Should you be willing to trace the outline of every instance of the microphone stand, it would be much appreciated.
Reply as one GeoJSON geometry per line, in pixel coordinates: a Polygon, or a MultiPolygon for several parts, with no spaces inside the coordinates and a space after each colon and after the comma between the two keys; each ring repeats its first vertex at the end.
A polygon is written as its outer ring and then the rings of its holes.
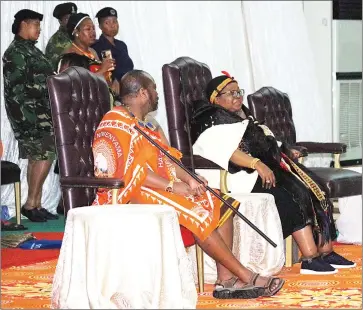
{"type": "MultiPolygon", "coordinates": [[[[273,241],[256,226],[250,221],[242,214],[230,204],[221,196],[211,188],[208,186],[205,188],[214,195],[236,214],[253,229],[271,245],[276,248],[278,246],[273,241]]],[[[158,148],[158,149],[178,166],[186,172],[198,182],[204,185],[204,182],[200,179],[187,168],[180,162],[165,150],[157,143],[151,138],[141,129],[135,124],[134,128],[153,145],[158,148]]]]}

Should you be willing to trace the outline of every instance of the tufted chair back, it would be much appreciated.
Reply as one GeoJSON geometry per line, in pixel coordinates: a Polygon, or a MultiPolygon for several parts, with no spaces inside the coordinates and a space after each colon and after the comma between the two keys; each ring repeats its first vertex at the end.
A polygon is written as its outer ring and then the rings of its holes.
{"type": "MultiPolygon", "coordinates": [[[[49,77],[47,81],[49,92],[54,130],[56,141],[56,147],[58,155],[60,175],[61,177],[75,177],[81,182],[82,178],[86,180],[90,177],[94,177],[94,160],[92,150],[92,146],[94,133],[105,113],[109,111],[110,107],[110,94],[106,83],[103,78],[96,75],[84,68],[78,67],[70,67],[60,74],[49,77]]],[[[65,210],[65,214],[69,209],[77,207],[91,205],[95,197],[95,189],[87,187],[78,187],[76,188],[62,187],[62,191],[65,210]]]]}
{"type": "Polygon", "coordinates": [[[296,133],[292,115],[292,107],[288,95],[272,87],[263,87],[254,93],[247,96],[248,106],[253,116],[260,122],[268,126],[275,136],[277,140],[293,145],[296,143],[296,133]]]}
{"type": "Polygon", "coordinates": [[[205,91],[207,84],[212,78],[210,70],[208,66],[189,57],[180,57],[168,64],[165,64],[162,68],[163,83],[170,142],[171,146],[177,148],[185,155],[191,155],[191,144],[189,130],[189,118],[191,114],[192,102],[201,99],[205,99],[205,91]]]}

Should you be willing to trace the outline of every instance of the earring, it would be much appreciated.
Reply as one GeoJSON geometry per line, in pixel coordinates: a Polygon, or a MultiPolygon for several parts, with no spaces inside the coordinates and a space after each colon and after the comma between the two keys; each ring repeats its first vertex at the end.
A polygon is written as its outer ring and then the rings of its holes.
{"type": "Polygon", "coordinates": [[[80,35],[77,34],[74,36],[78,37],[80,35]]]}

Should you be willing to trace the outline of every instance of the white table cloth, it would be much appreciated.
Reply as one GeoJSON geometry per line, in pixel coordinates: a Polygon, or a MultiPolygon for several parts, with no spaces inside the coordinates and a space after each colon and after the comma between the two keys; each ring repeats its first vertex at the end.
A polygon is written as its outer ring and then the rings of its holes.
{"type": "MultiPolygon", "coordinates": [[[[338,200],[339,213],[340,213],[336,222],[337,228],[339,232],[337,240],[339,242],[345,243],[362,244],[362,195],[357,195],[348,197],[340,198],[338,200]]],[[[362,167],[351,167],[346,169],[352,170],[361,173],[362,173],[362,167]]]]}
{"type": "MultiPolygon", "coordinates": [[[[229,195],[242,203],[238,210],[277,244],[276,248],[273,247],[247,224],[236,215],[234,218],[234,224],[233,253],[245,267],[264,276],[269,276],[279,273],[285,262],[284,243],[280,218],[275,203],[274,197],[269,194],[248,194],[230,193],[229,195]]],[[[215,261],[204,252],[204,271],[206,283],[215,283],[217,276],[217,271],[215,261]]],[[[193,274],[195,283],[197,283],[197,271],[195,246],[188,248],[188,255],[193,265],[193,274]]]]}
{"type": "Polygon", "coordinates": [[[68,214],[63,242],[53,282],[52,295],[52,308],[69,309],[171,309],[182,308],[195,309],[197,300],[197,294],[191,270],[191,265],[186,253],[181,237],[177,216],[173,208],[167,206],[153,205],[117,205],[113,206],[95,206],[72,209],[68,214]]]}

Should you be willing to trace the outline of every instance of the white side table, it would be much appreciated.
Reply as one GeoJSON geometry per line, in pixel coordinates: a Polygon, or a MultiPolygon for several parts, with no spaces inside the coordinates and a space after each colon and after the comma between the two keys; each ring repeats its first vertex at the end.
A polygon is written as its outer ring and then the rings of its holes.
{"type": "Polygon", "coordinates": [[[197,300],[197,291],[193,280],[191,264],[187,257],[181,236],[176,213],[173,208],[167,206],[153,205],[128,205],[82,207],[70,210],[68,214],[63,242],[53,282],[52,297],[52,308],[69,309],[161,309],[184,308],[195,309],[197,300]]]}

